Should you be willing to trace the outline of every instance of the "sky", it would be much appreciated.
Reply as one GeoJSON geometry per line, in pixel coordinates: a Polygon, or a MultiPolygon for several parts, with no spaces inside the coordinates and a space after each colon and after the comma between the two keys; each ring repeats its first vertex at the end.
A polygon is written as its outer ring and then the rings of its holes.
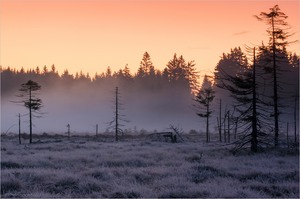
{"type": "MultiPolygon", "coordinates": [[[[296,33],[290,40],[300,40],[299,32],[300,28],[299,15],[300,4],[298,0],[290,1],[262,1],[192,0],[139,0],[118,0],[0,0],[0,65],[5,68],[9,66],[18,69],[22,67],[26,69],[46,66],[50,68],[53,63],[60,74],[67,68],[71,74],[82,71],[92,76],[96,73],[104,72],[109,65],[113,71],[123,68],[127,65],[135,73],[146,50],[150,55],[154,66],[158,69],[163,69],[175,53],[182,55],[188,61],[195,60],[196,67],[202,74],[213,71],[222,54],[230,52],[230,49],[239,46],[267,43],[268,39],[266,32],[267,26],[253,17],[263,11],[268,12],[270,8],[277,4],[288,17],[287,21],[292,27],[290,31],[296,33]]],[[[288,50],[299,53],[300,49],[298,43],[290,46],[288,50]]]]}

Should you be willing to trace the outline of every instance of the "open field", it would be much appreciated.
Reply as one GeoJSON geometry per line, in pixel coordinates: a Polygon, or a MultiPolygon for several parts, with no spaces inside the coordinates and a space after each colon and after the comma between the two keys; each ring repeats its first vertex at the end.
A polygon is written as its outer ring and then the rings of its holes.
{"type": "Polygon", "coordinates": [[[290,197],[299,198],[299,153],[290,153],[286,150],[271,150],[254,155],[246,152],[234,155],[229,152],[228,147],[215,143],[208,144],[191,140],[181,143],[171,143],[152,141],[146,138],[127,140],[116,143],[112,138],[76,137],[67,138],[63,137],[45,136],[35,140],[34,144],[19,144],[17,137],[3,136],[1,140],[1,198],[12,197],[42,198],[49,197],[112,197],[116,198],[133,197],[233,197],[275,197],[286,198],[290,197]]]}

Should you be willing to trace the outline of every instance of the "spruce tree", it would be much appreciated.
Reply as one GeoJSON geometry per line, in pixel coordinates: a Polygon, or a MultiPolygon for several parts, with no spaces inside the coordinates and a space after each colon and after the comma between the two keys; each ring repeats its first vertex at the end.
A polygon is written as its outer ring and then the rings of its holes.
{"type": "Polygon", "coordinates": [[[266,62],[272,62],[272,67],[268,70],[272,73],[273,83],[273,98],[274,114],[273,112],[274,120],[274,133],[275,131],[274,144],[276,148],[278,144],[279,134],[279,96],[278,91],[279,87],[278,72],[279,69],[281,56],[280,55],[280,51],[285,50],[286,46],[290,43],[287,39],[292,35],[286,30],[290,27],[286,21],[286,19],[289,17],[282,12],[277,4],[275,6],[269,9],[269,12],[261,12],[258,17],[256,14],[255,16],[258,20],[264,22],[268,26],[267,31],[269,38],[269,50],[271,53],[271,60],[266,60],[266,62]]]}
{"type": "Polygon", "coordinates": [[[210,142],[209,127],[209,119],[212,113],[211,106],[210,106],[215,96],[214,97],[214,92],[212,88],[212,84],[211,82],[206,75],[205,75],[201,88],[195,98],[195,101],[198,103],[196,107],[198,109],[196,114],[200,117],[202,117],[206,118],[206,142],[210,142]]]}
{"type": "Polygon", "coordinates": [[[32,122],[33,112],[36,112],[41,109],[42,105],[42,101],[41,99],[37,97],[37,93],[41,88],[41,87],[38,83],[31,80],[30,80],[26,83],[22,84],[20,89],[18,90],[22,93],[18,96],[24,99],[21,101],[24,105],[29,111],[29,124],[30,130],[29,128],[30,138],[30,143],[32,143],[32,122]]]}

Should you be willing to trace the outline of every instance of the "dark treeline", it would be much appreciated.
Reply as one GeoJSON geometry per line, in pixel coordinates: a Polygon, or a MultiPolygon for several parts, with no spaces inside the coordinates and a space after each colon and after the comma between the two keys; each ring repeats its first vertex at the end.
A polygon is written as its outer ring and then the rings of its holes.
{"type": "MultiPolygon", "coordinates": [[[[244,71],[250,68],[252,63],[250,64],[247,58],[247,53],[243,52],[240,47],[238,47],[233,49],[228,53],[223,54],[220,60],[215,68],[215,77],[219,77],[214,79],[214,89],[216,92],[216,98],[222,99],[222,103],[225,109],[226,105],[228,110],[232,104],[232,99],[231,94],[228,90],[220,88],[224,83],[223,79],[226,79],[225,76],[233,76],[240,75],[244,71]]],[[[280,65],[280,71],[278,77],[280,84],[279,90],[280,96],[280,102],[282,109],[281,114],[287,114],[294,110],[294,103],[295,97],[299,96],[299,57],[295,54],[289,53],[285,50],[281,52],[282,59],[280,65]]],[[[271,64],[265,61],[271,57],[271,53],[266,46],[262,45],[258,50],[257,54],[256,63],[258,67],[257,71],[260,83],[259,92],[264,98],[272,98],[272,81],[270,73],[266,72],[266,66],[271,64]]],[[[217,104],[220,102],[217,100],[213,101],[217,104]]]]}
{"type": "Polygon", "coordinates": [[[36,68],[25,70],[23,68],[19,70],[13,69],[9,67],[2,69],[1,67],[2,83],[2,94],[5,95],[18,89],[20,85],[29,79],[32,79],[40,83],[45,88],[66,88],[71,87],[77,84],[85,84],[91,86],[100,86],[107,83],[120,86],[124,88],[128,87],[145,90],[146,92],[151,91],[156,91],[167,88],[168,90],[176,87],[184,90],[188,93],[192,93],[197,87],[198,76],[196,71],[194,61],[187,62],[182,56],[173,55],[175,56],[168,62],[167,67],[162,70],[155,69],[149,54],[145,52],[137,72],[133,75],[127,65],[124,68],[113,72],[108,66],[106,71],[100,74],[96,73],[94,77],[91,77],[89,73],[85,74],[81,72],[74,75],[69,73],[67,69],[60,75],[57,71],[55,65],[52,65],[50,69],[46,66],[41,69],[38,65],[36,68]]]}
{"type": "MultiPolygon", "coordinates": [[[[45,66],[42,68],[38,67],[25,71],[24,69],[18,70],[7,67],[1,71],[2,88],[1,92],[4,103],[8,106],[12,105],[9,101],[14,99],[21,84],[30,80],[37,82],[42,86],[41,93],[41,97],[44,103],[45,118],[56,126],[52,126],[53,131],[64,128],[66,124],[79,123],[83,124],[82,129],[74,127],[77,131],[90,131],[98,122],[104,131],[106,127],[106,122],[110,121],[113,114],[112,102],[113,98],[113,91],[117,85],[120,90],[120,96],[125,110],[123,112],[130,121],[129,127],[131,130],[144,128],[149,130],[160,129],[167,127],[171,124],[182,126],[188,129],[197,128],[201,128],[192,109],[193,92],[198,88],[198,77],[194,61],[186,61],[183,57],[175,54],[163,70],[159,70],[154,67],[149,54],[145,52],[142,58],[137,72],[134,75],[126,64],[124,68],[114,72],[108,67],[106,71],[93,77],[88,74],[78,73],[72,75],[66,69],[60,76],[53,64],[50,68],[45,66]],[[52,118],[53,111],[60,118],[58,122],[51,122],[58,118],[52,118]],[[83,121],[86,127],[84,130],[83,121]]],[[[6,116],[10,114],[13,115],[18,114],[10,109],[10,112],[3,112],[6,116]]],[[[44,130],[51,131],[50,126],[44,130]]],[[[22,113],[22,107],[18,107],[22,113]]]]}
{"type": "MultiPolygon", "coordinates": [[[[51,112],[57,110],[59,116],[67,119],[58,127],[54,125],[53,130],[63,129],[66,124],[82,120],[78,115],[83,114],[85,118],[94,118],[94,123],[89,124],[86,130],[93,129],[92,125],[100,122],[105,130],[105,122],[108,122],[113,115],[112,104],[114,87],[119,86],[124,106],[124,113],[131,122],[129,126],[132,130],[136,128],[152,130],[167,127],[171,124],[179,125],[188,130],[193,129],[205,130],[204,119],[198,118],[192,105],[195,92],[198,88],[198,75],[193,61],[187,61],[181,56],[174,55],[163,70],[158,70],[153,65],[149,54],[145,51],[137,71],[134,75],[127,65],[122,69],[114,72],[108,67],[106,71],[93,77],[88,74],[78,73],[72,75],[66,69],[60,76],[53,64],[49,69],[45,65],[42,69],[38,67],[25,71],[24,69],[18,70],[7,67],[1,71],[1,89],[2,99],[14,100],[20,85],[30,79],[42,85],[41,97],[44,103],[45,118],[51,116],[51,112]],[[73,120],[74,114],[79,118],[73,120]]],[[[222,112],[233,111],[233,101],[228,90],[218,88],[222,82],[220,77],[225,74],[236,75],[250,66],[247,56],[239,46],[223,54],[215,69],[214,77],[210,78],[215,93],[215,97],[211,108],[212,112],[211,127],[217,133],[217,117],[219,113],[219,103],[222,98],[222,112]]],[[[289,53],[285,50],[281,52],[284,59],[281,64],[280,80],[281,84],[280,92],[281,116],[281,129],[286,128],[286,122],[293,123],[293,114],[295,107],[295,99],[298,95],[299,75],[299,57],[295,54],[289,53]]],[[[272,93],[270,75],[261,76],[264,86],[260,87],[266,97],[272,97],[272,93]]],[[[257,62],[263,65],[270,53],[266,47],[262,45],[258,53],[257,62]]],[[[7,113],[3,114],[17,114],[17,112],[7,113]]]]}

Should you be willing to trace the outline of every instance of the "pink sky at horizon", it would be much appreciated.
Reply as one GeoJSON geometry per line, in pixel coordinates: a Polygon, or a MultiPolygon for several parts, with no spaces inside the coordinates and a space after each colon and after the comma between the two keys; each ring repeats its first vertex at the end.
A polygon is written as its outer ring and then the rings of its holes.
{"type": "MultiPolygon", "coordinates": [[[[123,69],[127,63],[132,73],[135,73],[145,51],[149,53],[156,69],[163,69],[175,53],[182,55],[187,61],[195,60],[197,69],[201,72],[213,71],[223,52],[228,53],[230,49],[238,46],[267,43],[268,39],[266,32],[267,26],[253,17],[263,11],[268,12],[270,8],[277,4],[285,14],[289,16],[287,21],[292,27],[291,31],[296,33],[290,40],[299,40],[299,32],[300,28],[299,1],[200,1],[139,1],[67,0],[1,0],[0,5],[0,64],[3,68],[8,66],[18,69],[22,67],[26,69],[46,66],[50,69],[53,63],[61,74],[67,68],[72,75],[79,71],[88,72],[92,77],[96,73],[104,72],[109,65],[113,71],[123,69]]],[[[291,45],[288,50],[299,54],[299,43],[291,45]]]]}

